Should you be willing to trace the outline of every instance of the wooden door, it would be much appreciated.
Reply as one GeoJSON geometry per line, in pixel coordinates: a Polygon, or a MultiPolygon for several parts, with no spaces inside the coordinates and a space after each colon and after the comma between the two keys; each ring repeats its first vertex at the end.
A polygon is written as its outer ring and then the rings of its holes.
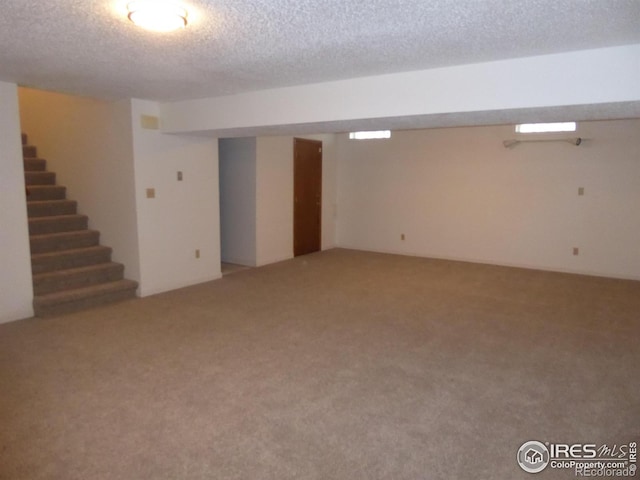
{"type": "Polygon", "coordinates": [[[322,194],[321,190],[322,182],[322,141],[302,139],[295,138],[294,143],[294,256],[303,255],[321,250],[321,214],[322,194]]]}

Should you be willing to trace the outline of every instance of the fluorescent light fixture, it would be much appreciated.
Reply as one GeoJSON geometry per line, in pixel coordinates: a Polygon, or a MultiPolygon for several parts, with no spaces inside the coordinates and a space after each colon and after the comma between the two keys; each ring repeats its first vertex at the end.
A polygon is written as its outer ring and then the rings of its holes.
{"type": "Polygon", "coordinates": [[[148,30],[162,32],[166,32],[186,27],[188,13],[186,9],[175,2],[163,0],[137,0],[130,2],[127,6],[128,12],[128,18],[136,25],[148,30]]]}
{"type": "Polygon", "coordinates": [[[515,131],[518,133],[539,133],[562,132],[572,132],[576,131],[577,127],[576,122],[559,122],[555,123],[540,123],[522,124],[516,125],[515,131]]]}
{"type": "Polygon", "coordinates": [[[390,138],[391,134],[391,130],[383,130],[381,131],[368,131],[352,132],[348,135],[350,139],[362,140],[371,139],[385,139],[390,138]]]}

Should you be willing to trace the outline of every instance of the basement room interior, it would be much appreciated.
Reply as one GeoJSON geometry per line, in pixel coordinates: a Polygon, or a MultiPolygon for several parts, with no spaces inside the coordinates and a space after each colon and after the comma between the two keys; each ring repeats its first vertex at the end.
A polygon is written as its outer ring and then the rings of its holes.
{"type": "Polygon", "coordinates": [[[540,0],[533,3],[490,1],[308,2],[237,0],[50,0],[8,0],[0,20],[0,391],[0,479],[244,480],[509,479],[623,478],[636,476],[640,424],[640,81],[640,3],[629,0],[540,0]]]}

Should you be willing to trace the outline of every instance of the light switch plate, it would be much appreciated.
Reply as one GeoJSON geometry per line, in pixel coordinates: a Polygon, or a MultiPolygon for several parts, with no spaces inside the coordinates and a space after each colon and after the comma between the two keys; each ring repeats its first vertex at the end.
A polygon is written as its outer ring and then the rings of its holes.
{"type": "Polygon", "coordinates": [[[141,115],[140,120],[140,122],[141,128],[145,129],[158,130],[159,128],[159,118],[155,116],[145,115],[141,115]]]}

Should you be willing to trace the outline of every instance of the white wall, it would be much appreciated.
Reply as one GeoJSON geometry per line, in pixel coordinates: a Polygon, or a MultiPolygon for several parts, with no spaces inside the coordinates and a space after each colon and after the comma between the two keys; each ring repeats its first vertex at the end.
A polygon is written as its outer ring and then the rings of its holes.
{"type": "Polygon", "coordinates": [[[291,258],[293,257],[293,137],[258,137],[257,142],[257,205],[256,225],[257,239],[257,265],[263,265],[291,258]]]}
{"type": "Polygon", "coordinates": [[[228,132],[254,128],[342,121],[469,112],[499,112],[503,117],[510,110],[599,104],[640,101],[640,84],[637,80],[637,73],[640,69],[640,44],[472,64],[360,78],[252,92],[229,96],[168,103],[162,106],[163,128],[169,132],[219,131],[228,132]]]}
{"type": "Polygon", "coordinates": [[[245,138],[219,139],[220,211],[221,261],[242,265],[256,266],[256,210],[257,206],[256,195],[256,137],[245,138]]]}
{"type": "Polygon", "coordinates": [[[147,130],[140,127],[140,115],[159,116],[159,105],[155,102],[133,99],[132,104],[133,142],[140,264],[140,295],[144,296],[220,278],[220,260],[218,146],[217,139],[163,134],[156,130],[147,130]],[[146,188],[155,188],[155,199],[146,198],[146,188]],[[177,181],[177,171],[183,171],[183,181],[177,181]],[[196,248],[200,250],[200,259],[195,256],[196,248]]]}
{"type": "MultiPolygon", "coordinates": [[[[257,145],[257,264],[262,265],[279,261],[293,257],[293,150],[294,138],[290,136],[279,136],[275,137],[258,137],[257,145]]],[[[337,160],[335,150],[334,135],[307,135],[299,137],[323,141],[322,218],[322,249],[328,249],[335,246],[335,217],[337,160]]]]}
{"type": "MultiPolygon", "coordinates": [[[[294,136],[269,136],[271,137],[220,139],[221,220],[222,260],[245,265],[259,266],[293,258],[293,154],[294,136]]],[[[322,249],[335,247],[335,219],[337,187],[337,160],[334,135],[306,135],[302,137],[323,141],[323,162],[322,249]]]]}
{"type": "Polygon", "coordinates": [[[640,119],[580,123],[578,135],[586,139],[580,147],[564,143],[537,143],[521,144],[512,149],[503,148],[502,141],[514,137],[513,126],[457,128],[393,132],[391,140],[351,141],[343,135],[339,137],[338,211],[338,245],[342,247],[609,276],[640,279],[640,217],[637,210],[640,203],[640,119]],[[585,187],[585,196],[578,196],[578,187],[585,187]],[[572,254],[573,246],[581,249],[578,257],[572,254]],[[407,236],[405,241],[400,240],[401,232],[407,236]]]}
{"type": "Polygon", "coordinates": [[[89,227],[101,231],[101,243],[113,249],[112,260],[125,264],[125,277],[140,281],[137,237],[132,140],[131,101],[109,102],[88,98],[30,89],[19,88],[22,131],[28,134],[30,143],[37,146],[39,156],[46,159],[48,170],[56,172],[58,183],[67,187],[67,198],[78,201],[78,212],[89,216],[89,227]]]}
{"type": "Polygon", "coordinates": [[[33,316],[32,304],[33,296],[26,202],[23,164],[22,157],[17,86],[13,84],[0,82],[0,246],[0,323],[33,316]]]}

